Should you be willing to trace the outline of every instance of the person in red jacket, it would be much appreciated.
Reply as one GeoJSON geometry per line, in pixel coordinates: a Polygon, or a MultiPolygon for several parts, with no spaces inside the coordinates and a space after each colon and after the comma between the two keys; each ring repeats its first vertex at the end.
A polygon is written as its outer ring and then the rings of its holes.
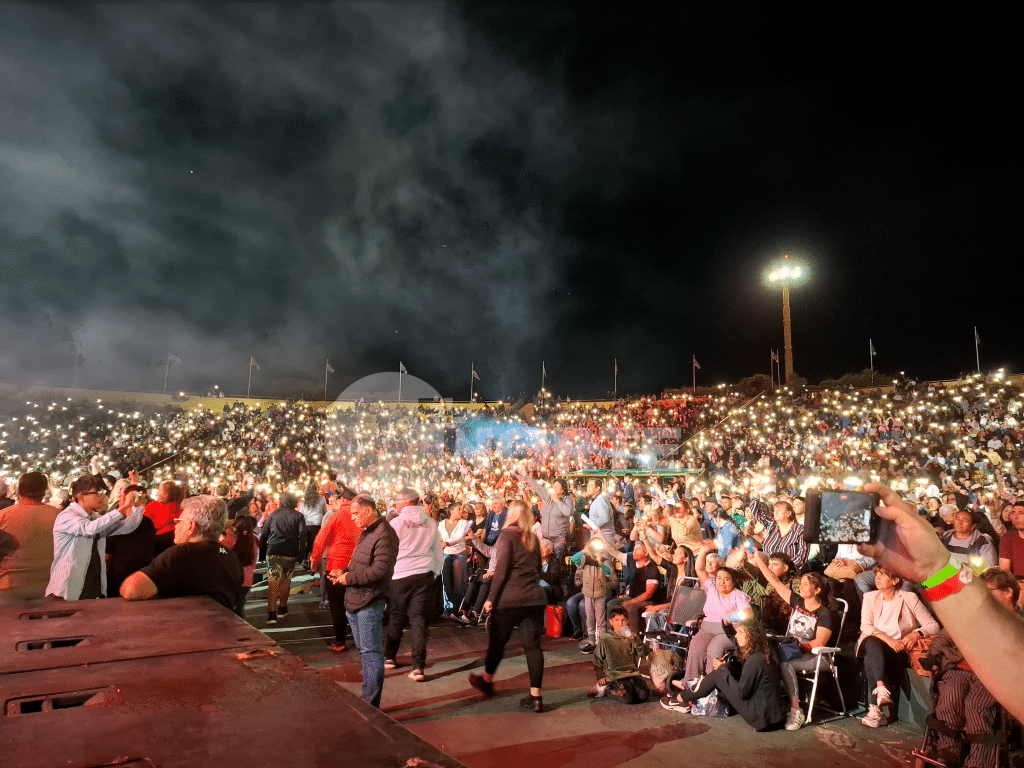
{"type": "Polygon", "coordinates": [[[143,514],[152,520],[156,530],[155,555],[160,553],[174,544],[175,521],[179,514],[184,496],[183,489],[172,481],[166,481],[159,486],[156,499],[147,503],[143,514]]]}
{"type": "MultiPolygon", "coordinates": [[[[327,556],[326,573],[347,568],[362,530],[355,523],[351,515],[351,501],[347,497],[339,500],[336,510],[324,518],[322,527],[316,537],[310,557],[311,566],[319,563],[325,551],[327,556]]],[[[344,583],[336,583],[329,579],[325,579],[327,597],[329,604],[335,636],[330,648],[332,652],[338,654],[346,649],[346,637],[348,626],[344,603],[346,587],[344,583]]]]}

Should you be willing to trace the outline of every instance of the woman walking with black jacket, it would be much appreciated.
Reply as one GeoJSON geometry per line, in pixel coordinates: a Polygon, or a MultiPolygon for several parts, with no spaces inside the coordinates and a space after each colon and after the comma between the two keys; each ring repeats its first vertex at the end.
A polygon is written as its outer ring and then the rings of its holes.
{"type": "Polygon", "coordinates": [[[544,660],[540,644],[544,621],[544,611],[547,601],[540,584],[541,577],[540,570],[541,562],[539,541],[532,531],[530,510],[524,502],[516,500],[509,505],[505,524],[494,546],[495,567],[487,602],[483,608],[492,614],[488,626],[489,642],[483,675],[469,675],[469,683],[487,696],[494,696],[493,677],[504,655],[505,647],[515,627],[519,627],[521,640],[527,663],[530,682],[530,694],[521,700],[521,706],[536,712],[543,711],[542,688],[544,660]]]}

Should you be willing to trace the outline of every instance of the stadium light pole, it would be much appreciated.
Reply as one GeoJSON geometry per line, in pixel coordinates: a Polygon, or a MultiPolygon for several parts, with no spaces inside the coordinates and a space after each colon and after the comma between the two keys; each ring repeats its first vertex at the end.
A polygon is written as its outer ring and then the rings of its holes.
{"type": "Polygon", "coordinates": [[[791,385],[794,378],[791,324],[790,297],[790,287],[802,283],[808,272],[807,267],[793,260],[786,254],[782,259],[769,265],[765,273],[766,283],[771,286],[781,286],[783,301],[783,314],[785,373],[785,385],[791,385]]]}

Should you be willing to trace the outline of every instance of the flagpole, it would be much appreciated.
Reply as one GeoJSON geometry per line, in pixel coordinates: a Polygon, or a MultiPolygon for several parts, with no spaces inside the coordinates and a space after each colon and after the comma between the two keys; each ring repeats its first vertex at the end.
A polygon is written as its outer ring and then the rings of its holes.
{"type": "Polygon", "coordinates": [[[614,361],[614,366],[613,389],[613,393],[617,400],[617,373],[618,375],[617,357],[614,361]]]}
{"type": "Polygon", "coordinates": [[[400,360],[399,379],[399,384],[398,401],[400,405],[402,398],[402,364],[400,360]]]}
{"type": "MultiPolygon", "coordinates": [[[[169,362],[170,358],[169,353],[165,361],[165,380],[164,385],[163,394],[166,394],[167,390],[167,386],[169,370],[169,362]]],[[[77,385],[77,367],[76,369],[76,387],[77,385]]],[[[77,362],[77,356],[76,358],[76,364],[77,362]]]]}
{"type": "Polygon", "coordinates": [[[871,379],[872,385],[874,380],[873,367],[873,357],[874,355],[873,340],[869,338],[869,360],[871,372],[871,379]]]}
{"type": "Polygon", "coordinates": [[[325,361],[325,381],[324,396],[325,402],[327,399],[328,374],[329,363],[329,359],[325,361]]]}
{"type": "Polygon", "coordinates": [[[471,405],[473,402],[473,382],[475,370],[474,364],[475,363],[471,362],[470,395],[469,401],[471,405]]]}
{"type": "Polygon", "coordinates": [[[251,394],[251,383],[252,361],[252,357],[251,357],[248,380],[247,395],[247,399],[251,394]]]}
{"type": "Polygon", "coordinates": [[[980,374],[980,366],[979,341],[979,337],[977,332],[977,328],[975,325],[974,329],[974,333],[976,356],[976,360],[977,370],[980,374]]]}
{"type": "Polygon", "coordinates": [[[695,395],[695,373],[696,369],[695,358],[693,358],[692,361],[693,386],[693,391],[695,395]]]}
{"type": "Polygon", "coordinates": [[[546,370],[544,361],[542,361],[542,390],[543,392],[545,386],[546,370]]]}

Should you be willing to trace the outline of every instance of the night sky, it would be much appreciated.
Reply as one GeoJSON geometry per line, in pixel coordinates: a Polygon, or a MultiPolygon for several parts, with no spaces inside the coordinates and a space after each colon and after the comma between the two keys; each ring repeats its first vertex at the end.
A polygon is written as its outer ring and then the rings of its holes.
{"type": "Polygon", "coordinates": [[[782,347],[781,294],[761,284],[765,264],[785,253],[806,260],[812,277],[792,294],[795,370],[812,382],[868,367],[869,337],[881,370],[947,379],[974,370],[973,326],[979,327],[982,369],[1024,367],[1019,337],[1022,223],[1019,61],[1007,21],[969,16],[899,20],[850,6],[849,15],[798,16],[752,4],[660,15],[651,6],[565,7],[545,3],[459,4],[397,2],[372,4],[0,5],[0,382],[71,384],[77,354],[82,385],[160,391],[168,350],[183,361],[170,367],[170,390],[244,392],[253,355],[253,394],[295,394],[322,389],[325,359],[331,359],[331,395],[363,375],[404,366],[448,397],[467,398],[471,361],[480,375],[477,391],[492,399],[538,389],[544,360],[550,391],[575,398],[602,396],[612,388],[613,358],[619,361],[619,392],[642,393],[691,384],[691,355],[699,359],[698,384],[710,385],[768,371],[770,349],[782,347]]]}

